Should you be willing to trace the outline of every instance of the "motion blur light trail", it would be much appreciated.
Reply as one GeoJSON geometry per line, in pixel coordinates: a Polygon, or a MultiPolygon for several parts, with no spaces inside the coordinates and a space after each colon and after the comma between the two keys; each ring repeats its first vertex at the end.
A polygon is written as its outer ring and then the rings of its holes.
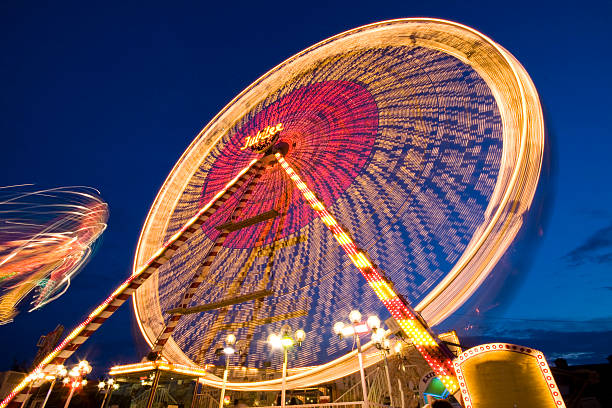
{"type": "MultiPolygon", "coordinates": [[[[284,158],[347,234],[370,259],[429,326],[441,324],[466,302],[489,276],[521,228],[538,183],[544,144],[544,125],[537,93],[523,67],[504,49],[489,38],[468,27],[448,21],[416,18],[381,22],[342,33],[304,50],[266,73],[234,99],[202,130],[171,172],[155,200],[143,228],[134,263],[135,271],[240,169],[262,153],[243,148],[251,138],[270,126],[283,125],[278,140],[285,147],[284,158]]],[[[274,209],[284,216],[233,231],[225,240],[209,279],[193,294],[192,305],[214,304],[232,296],[225,290],[240,282],[242,295],[265,289],[274,294],[258,301],[257,311],[250,302],[232,305],[222,323],[214,311],[184,316],[161,352],[172,363],[202,367],[217,360],[211,344],[221,343],[228,331],[240,338],[250,338],[244,365],[263,369],[267,360],[280,365],[280,356],[270,356],[264,344],[269,333],[279,331],[284,319],[306,330],[309,341],[320,346],[304,349],[288,363],[293,367],[318,366],[346,354],[350,344],[329,334],[334,318],[356,308],[387,318],[391,314],[364,278],[354,276],[354,268],[346,268],[346,256],[280,166],[266,170],[242,216],[245,220],[274,209]],[[279,316],[273,323],[259,324],[270,316],[279,316]],[[271,272],[265,265],[273,260],[271,272]]],[[[220,231],[215,227],[223,224],[238,200],[237,194],[208,219],[199,233],[134,294],[134,307],[144,339],[152,345],[168,325],[166,311],[174,308],[220,231]]]]}
{"type": "Polygon", "coordinates": [[[108,215],[108,205],[100,198],[97,190],[85,187],[63,187],[41,190],[34,189],[32,185],[19,185],[0,188],[0,290],[2,294],[0,298],[0,324],[10,323],[18,313],[17,307],[30,293],[32,297],[30,311],[40,308],[64,294],[70,285],[71,280],[87,262],[92,252],[92,246],[106,228],[108,215]]]}
{"type": "Polygon", "coordinates": [[[405,334],[409,336],[414,345],[437,375],[449,392],[454,393],[460,388],[453,371],[453,367],[450,358],[453,354],[442,344],[438,344],[432,331],[418,320],[414,311],[393,289],[391,284],[384,278],[370,261],[367,255],[358,249],[354,241],[344,232],[342,228],[315,195],[295,172],[281,155],[277,153],[276,158],[296,186],[313,209],[332,233],[334,237],[349,257],[353,263],[359,270],[375,293],[399,324],[405,334]]]}

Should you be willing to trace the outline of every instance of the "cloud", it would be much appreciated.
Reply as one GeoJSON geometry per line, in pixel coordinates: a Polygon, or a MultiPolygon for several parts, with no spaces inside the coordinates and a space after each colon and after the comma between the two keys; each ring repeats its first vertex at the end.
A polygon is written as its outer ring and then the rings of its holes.
{"type": "Polygon", "coordinates": [[[612,263],[612,223],[610,225],[594,232],[585,242],[568,253],[562,258],[571,266],[578,266],[588,262],[600,264],[605,264],[612,263]]]}
{"type": "Polygon", "coordinates": [[[612,354],[612,331],[586,332],[534,330],[517,331],[503,335],[491,335],[468,337],[459,336],[461,343],[468,347],[487,343],[502,342],[530,347],[542,351],[550,362],[559,357],[564,358],[572,364],[579,364],[606,363],[606,357],[612,354]]]}
{"type": "Polygon", "coordinates": [[[585,321],[541,320],[517,319],[501,319],[481,320],[473,330],[457,330],[461,343],[467,348],[480,344],[496,342],[503,342],[530,347],[542,351],[550,362],[559,357],[564,358],[573,364],[606,363],[606,357],[612,353],[612,318],[600,318],[585,321]]]}
{"type": "Polygon", "coordinates": [[[567,352],[563,353],[551,353],[547,356],[550,361],[553,361],[558,358],[562,358],[568,361],[576,361],[580,362],[585,361],[591,361],[597,353],[593,352],[567,352]]]}
{"type": "Polygon", "coordinates": [[[608,253],[607,253],[600,255],[595,258],[595,261],[600,264],[603,264],[612,263],[612,252],[608,253]]]}

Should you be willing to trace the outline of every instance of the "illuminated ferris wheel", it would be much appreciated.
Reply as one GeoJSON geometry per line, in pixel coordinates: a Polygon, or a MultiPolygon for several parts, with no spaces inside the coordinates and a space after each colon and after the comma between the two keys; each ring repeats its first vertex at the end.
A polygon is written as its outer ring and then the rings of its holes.
{"type": "Polygon", "coordinates": [[[215,360],[214,348],[231,332],[245,344],[241,365],[260,368],[272,358],[264,341],[286,323],[305,329],[310,346],[291,360],[295,366],[316,366],[344,356],[351,345],[330,334],[333,321],[353,308],[394,318],[451,392],[458,388],[448,349],[428,327],[446,319],[476,291],[517,234],[535,193],[543,156],[544,126],[537,93],[525,70],[505,49],[477,31],[449,21],[419,18],[388,21],[357,28],[320,42],[274,67],[231,101],[195,138],[165,181],[147,217],[137,249],[133,275],[60,345],[59,351],[44,364],[60,364],[131,295],[141,331],[154,352],[175,363],[201,367],[215,360]]]}
{"type": "MultiPolygon", "coordinates": [[[[277,66],[236,97],[199,134],[172,171],[158,195],[143,229],[135,262],[137,268],[236,177],[236,183],[198,226],[198,231],[135,293],[135,310],[143,334],[152,347],[172,362],[202,366],[215,360],[214,348],[230,332],[247,342],[242,364],[260,368],[270,357],[264,340],[287,322],[306,329],[311,346],[292,361],[297,367],[322,364],[347,352],[348,343],[329,334],[335,318],[355,308],[395,317],[400,322],[417,321],[409,302],[432,326],[447,317],[475,291],[520,228],[520,214],[528,208],[537,182],[542,155],[543,133],[540,109],[535,92],[524,71],[506,51],[477,32],[456,24],[438,20],[408,19],[380,23],[352,30],[321,42],[277,66]]],[[[424,347],[438,347],[425,327],[416,327],[414,334],[423,335],[424,347]]],[[[437,360],[437,351],[425,351],[437,360]]]]}

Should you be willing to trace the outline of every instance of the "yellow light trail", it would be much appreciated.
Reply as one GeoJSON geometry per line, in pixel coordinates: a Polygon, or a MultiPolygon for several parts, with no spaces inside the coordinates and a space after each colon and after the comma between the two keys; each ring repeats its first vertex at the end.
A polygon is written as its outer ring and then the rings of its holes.
{"type": "Polygon", "coordinates": [[[333,236],[365,278],[369,285],[399,324],[403,331],[413,342],[415,346],[451,394],[455,393],[459,388],[451,358],[450,352],[442,345],[438,344],[432,331],[421,323],[412,308],[393,290],[389,284],[374,267],[368,256],[357,248],[356,244],[343,230],[332,215],[327,211],[325,207],[291,167],[280,153],[276,153],[275,157],[306,200],[328,228],[332,232],[333,236]]]}

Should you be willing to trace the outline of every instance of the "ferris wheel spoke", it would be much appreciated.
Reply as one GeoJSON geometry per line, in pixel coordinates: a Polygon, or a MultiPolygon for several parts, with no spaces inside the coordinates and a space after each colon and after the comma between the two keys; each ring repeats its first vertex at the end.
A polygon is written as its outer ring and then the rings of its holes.
{"type": "Polygon", "coordinates": [[[237,174],[234,178],[191,218],[184,224],[182,228],[166,241],[162,247],[157,250],[150,259],[120,285],[116,289],[112,294],[90,313],[88,317],[71,332],[61,343],[38,364],[27,377],[22,380],[0,403],[0,408],[6,407],[10,404],[17,406],[27,398],[35,388],[34,383],[36,374],[51,370],[65,361],[154,273],[160,267],[167,262],[182,245],[199,230],[206,220],[234,193],[242,186],[250,173],[259,169],[261,165],[261,160],[253,160],[237,174]]]}
{"type": "Polygon", "coordinates": [[[280,153],[276,153],[275,156],[281,166],[299,190],[304,198],[332,233],[337,242],[347,254],[353,263],[359,270],[375,293],[398,323],[404,333],[410,338],[417,349],[450,392],[454,394],[459,390],[459,386],[452,363],[452,353],[437,337],[403,297],[396,293],[386,278],[378,271],[365,252],[359,250],[356,244],[342,228],[328,211],[322,203],[293,169],[280,153]]]}
{"type": "MultiPolygon", "coordinates": [[[[169,339],[172,335],[194,295],[204,280],[209,274],[211,266],[218,254],[220,252],[227,237],[232,231],[236,230],[235,225],[241,223],[233,223],[229,222],[219,227],[224,227],[214,240],[214,244],[205,257],[197,271],[186,287],[178,307],[167,312],[171,313],[170,319],[158,336],[158,337],[152,348],[152,353],[159,354],[169,339]]],[[[254,176],[248,183],[246,188],[233,211],[229,215],[228,219],[235,217],[239,217],[242,211],[252,197],[255,187],[263,174],[264,164],[260,162],[254,166],[254,176]]]]}

